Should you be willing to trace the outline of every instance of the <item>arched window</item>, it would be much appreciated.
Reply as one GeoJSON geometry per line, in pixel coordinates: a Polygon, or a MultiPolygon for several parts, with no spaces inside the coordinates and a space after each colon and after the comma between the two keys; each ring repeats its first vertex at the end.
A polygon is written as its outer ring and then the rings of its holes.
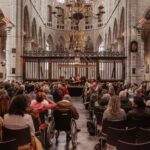
{"type": "Polygon", "coordinates": [[[52,8],[49,4],[48,6],[48,11],[46,12],[48,12],[47,16],[48,22],[51,22],[52,20],[52,8]]]}
{"type": "Polygon", "coordinates": [[[99,46],[98,52],[99,51],[100,52],[105,50],[104,47],[104,42],[102,42],[99,46]]]}

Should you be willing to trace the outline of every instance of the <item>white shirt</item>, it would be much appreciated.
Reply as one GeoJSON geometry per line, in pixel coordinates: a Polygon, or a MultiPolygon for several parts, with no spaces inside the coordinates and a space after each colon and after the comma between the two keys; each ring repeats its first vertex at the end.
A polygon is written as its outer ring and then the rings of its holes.
{"type": "Polygon", "coordinates": [[[12,114],[14,115],[7,114],[5,115],[4,116],[4,126],[11,129],[21,129],[27,127],[29,127],[32,134],[33,133],[34,135],[35,131],[35,130],[33,122],[31,115],[27,114],[24,114],[24,116],[16,115],[12,114]]]}

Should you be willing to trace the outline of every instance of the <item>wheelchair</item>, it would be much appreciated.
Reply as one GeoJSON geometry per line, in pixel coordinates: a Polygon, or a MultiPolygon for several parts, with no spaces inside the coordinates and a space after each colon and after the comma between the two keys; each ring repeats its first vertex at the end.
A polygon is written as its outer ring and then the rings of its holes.
{"type": "Polygon", "coordinates": [[[77,126],[75,120],[76,119],[73,119],[71,110],[67,109],[65,110],[61,110],[57,109],[53,111],[52,116],[53,116],[51,121],[48,126],[47,133],[47,143],[51,146],[53,143],[54,137],[56,140],[56,144],[58,144],[58,140],[59,134],[61,131],[65,131],[66,133],[66,139],[67,145],[71,140],[73,148],[75,148],[77,144],[77,126]]]}

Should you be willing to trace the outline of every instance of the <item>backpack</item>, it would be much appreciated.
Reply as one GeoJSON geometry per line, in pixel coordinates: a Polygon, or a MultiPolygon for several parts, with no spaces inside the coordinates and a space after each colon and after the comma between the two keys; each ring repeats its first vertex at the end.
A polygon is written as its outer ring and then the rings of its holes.
{"type": "Polygon", "coordinates": [[[96,129],[94,122],[92,120],[88,120],[90,121],[87,121],[87,128],[90,135],[93,136],[97,133],[95,131],[96,129]]]}

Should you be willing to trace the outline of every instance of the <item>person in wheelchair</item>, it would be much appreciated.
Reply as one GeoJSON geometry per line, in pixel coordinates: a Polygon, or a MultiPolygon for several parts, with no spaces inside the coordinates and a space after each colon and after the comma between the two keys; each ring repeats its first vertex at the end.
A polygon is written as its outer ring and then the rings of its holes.
{"type": "MultiPolygon", "coordinates": [[[[76,108],[71,101],[71,96],[67,94],[65,95],[64,95],[63,99],[57,103],[55,108],[53,112],[53,113],[56,117],[56,114],[58,110],[62,112],[67,112],[68,114],[67,113],[68,117],[70,114],[69,114],[71,111],[71,117],[75,120],[77,120],[79,118],[79,114],[76,108]]],[[[71,135],[70,131],[66,131],[66,140],[68,143],[71,139],[72,138],[71,135]]],[[[76,131],[78,132],[81,130],[77,128],[78,127],[76,125],[76,131]]],[[[56,138],[58,138],[59,134],[59,130],[57,136],[56,138]]],[[[63,126],[62,122],[63,123],[62,121],[61,124],[60,122],[61,126],[63,126]]],[[[56,126],[55,128],[57,128],[56,126]]],[[[56,119],[57,121],[57,118],[56,119]]]]}

